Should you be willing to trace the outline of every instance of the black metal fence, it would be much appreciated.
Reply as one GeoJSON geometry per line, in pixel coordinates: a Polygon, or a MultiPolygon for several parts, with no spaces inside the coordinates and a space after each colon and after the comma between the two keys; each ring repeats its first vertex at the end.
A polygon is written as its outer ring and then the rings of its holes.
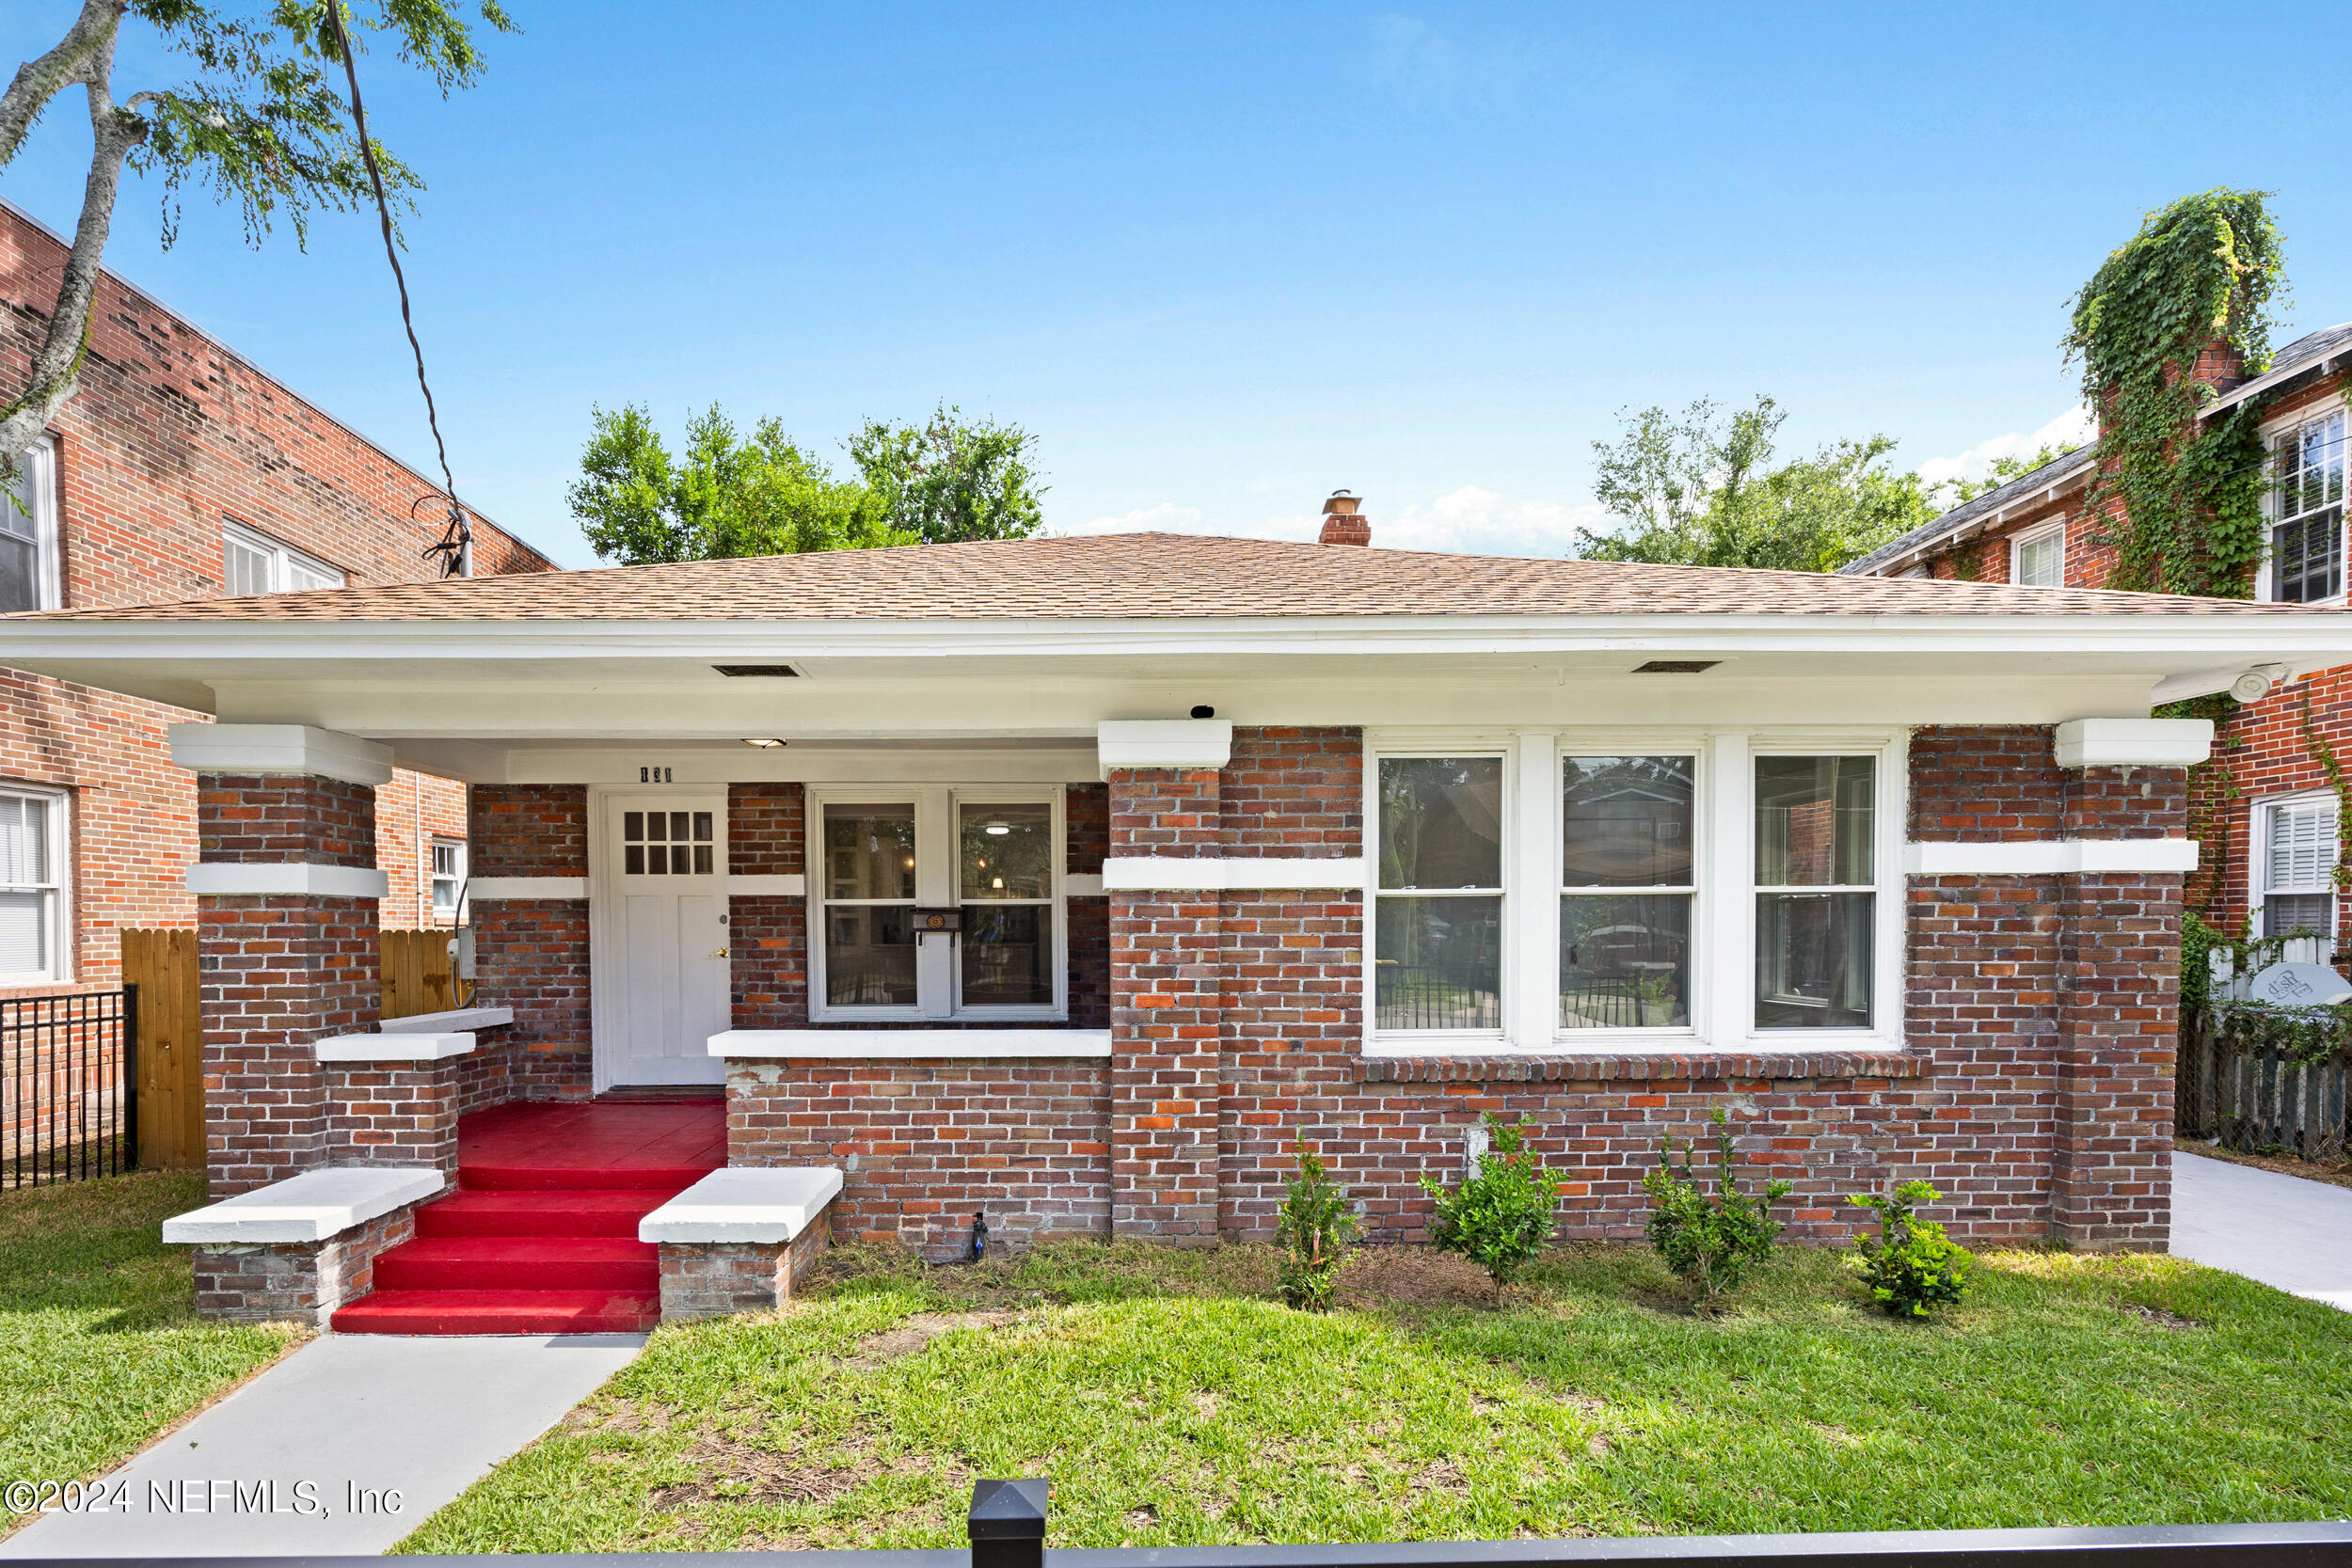
{"type": "Polygon", "coordinates": [[[44,1185],[123,1173],[137,1166],[136,986],[115,990],[0,999],[0,1189],[44,1185]]]}

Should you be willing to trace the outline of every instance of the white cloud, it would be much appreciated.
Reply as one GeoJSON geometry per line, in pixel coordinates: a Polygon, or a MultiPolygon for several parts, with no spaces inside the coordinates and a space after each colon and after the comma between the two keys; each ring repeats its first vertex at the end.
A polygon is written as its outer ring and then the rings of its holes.
{"type": "Polygon", "coordinates": [[[2014,432],[1992,438],[1954,457],[1931,459],[1917,468],[1923,482],[1931,486],[1958,480],[1979,480],[1989,476],[1996,461],[2004,457],[2027,458],[2045,446],[2061,447],[2085,444],[2096,436],[2096,424],[2087,405],[2078,405],[2052,419],[2031,434],[2014,432]]]}
{"type": "MultiPolygon", "coordinates": [[[[1367,507],[1375,546],[1456,553],[1559,557],[1566,553],[1575,527],[1593,527],[1605,515],[1597,506],[1570,507],[1555,502],[1515,499],[1474,484],[1463,486],[1426,502],[1412,502],[1392,514],[1367,507]]],[[[1199,508],[1163,502],[1117,515],[1098,518],[1069,531],[1080,534],[1162,531],[1311,542],[1321,533],[1320,514],[1263,515],[1250,522],[1209,519],[1199,508]]]]}

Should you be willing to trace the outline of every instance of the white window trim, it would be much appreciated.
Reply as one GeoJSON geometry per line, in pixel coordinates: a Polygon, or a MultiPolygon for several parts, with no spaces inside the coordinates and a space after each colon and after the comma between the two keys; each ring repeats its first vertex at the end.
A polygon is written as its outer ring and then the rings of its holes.
{"type": "Polygon", "coordinates": [[[803,886],[809,1017],[813,1023],[915,1022],[1066,1022],[1069,1015],[1069,941],[1065,792],[1061,785],[901,784],[897,785],[808,786],[803,800],[808,868],[803,886]],[[827,1005],[826,1001],[823,849],[824,807],[829,804],[911,802],[914,805],[917,849],[915,906],[921,908],[963,907],[957,874],[956,810],[960,805],[1045,804],[1050,806],[1054,1000],[1049,1006],[997,1006],[961,1007],[961,942],[917,939],[917,1003],[914,1006],[827,1005]]]}
{"type": "Polygon", "coordinates": [[[1904,1048],[1905,879],[1901,867],[1908,799],[1908,732],[1883,729],[1685,731],[1563,727],[1538,730],[1368,730],[1364,741],[1365,917],[1360,988],[1363,1050],[1368,1056],[1533,1054],[1889,1053],[1904,1048]],[[1562,1030],[1557,1026],[1561,825],[1560,757],[1568,754],[1696,754],[1694,821],[1695,883],[1690,1027],[1629,1030],[1562,1030]],[[1377,1028],[1374,1003],[1378,886],[1378,761],[1383,756],[1483,755],[1504,758],[1502,1029],[1491,1031],[1384,1031],[1377,1028]],[[1873,1023],[1868,1028],[1757,1029],[1755,1015],[1754,758],[1760,755],[1867,754],[1875,759],[1873,1023]]]}
{"type": "Polygon", "coordinates": [[[2013,586],[2066,587],[2065,569],[2067,523],[2063,518],[2055,522],[2024,530],[2010,537],[2009,580],[2013,586]],[[2059,564],[2058,580],[2052,584],[2026,584],[2022,577],[2026,550],[2028,546],[2042,543],[2056,538],[2059,546],[2059,564]]]}
{"type": "Polygon", "coordinates": [[[68,983],[75,977],[77,958],[73,909],[75,868],[72,857],[72,792],[55,787],[11,782],[0,784],[0,796],[40,799],[50,803],[48,858],[52,880],[43,886],[55,890],[50,911],[47,948],[53,959],[49,972],[0,973],[0,987],[68,983]]]}
{"type": "Polygon", "coordinates": [[[444,835],[429,835],[425,841],[421,869],[423,873],[424,914],[428,924],[440,917],[441,911],[433,896],[434,884],[442,879],[435,869],[435,851],[449,847],[456,851],[456,900],[450,913],[454,923],[463,924],[468,901],[469,843],[465,838],[444,835]]]}
{"type": "MultiPolygon", "coordinates": [[[[2352,405],[2340,394],[2296,410],[2292,415],[2261,424],[2258,432],[2265,475],[2285,439],[2296,436],[2309,423],[2339,415],[2345,417],[2347,491],[2343,528],[2352,531],[2352,405]]],[[[2276,602],[2271,545],[2273,529],[2279,522],[2276,483],[2265,482],[2261,500],[2262,549],[2253,590],[2256,602],[2276,602]]],[[[2343,608],[2352,605],[2352,536],[2343,541],[2343,592],[2327,599],[2298,602],[2315,606],[2343,608]]]]}
{"type": "Polygon", "coordinates": [[[2337,811],[2337,862],[2343,862],[2344,823],[2341,819],[2340,802],[2332,790],[2319,789],[2259,798],[2252,800],[2249,821],[2249,925],[2260,934],[2267,935],[2267,899],[2274,892],[2292,896],[2317,895],[2328,897],[2329,919],[2324,940],[2332,945],[2342,914],[2338,893],[2331,880],[2316,888],[2272,888],[2268,882],[2270,819],[2273,809],[2320,803],[2337,811]]]}
{"type": "MultiPolygon", "coordinates": [[[[44,610],[64,609],[61,538],[57,485],[56,437],[44,435],[19,454],[19,467],[24,478],[35,536],[37,609],[44,610]]],[[[0,486],[0,505],[14,505],[0,486]]]]}
{"type": "MultiPolygon", "coordinates": [[[[268,593],[291,592],[291,568],[297,563],[319,575],[334,578],[333,587],[348,584],[348,574],[341,567],[232,518],[223,518],[223,540],[233,540],[270,558],[268,593]]],[[[226,559],[223,562],[223,590],[228,588],[226,559]]]]}

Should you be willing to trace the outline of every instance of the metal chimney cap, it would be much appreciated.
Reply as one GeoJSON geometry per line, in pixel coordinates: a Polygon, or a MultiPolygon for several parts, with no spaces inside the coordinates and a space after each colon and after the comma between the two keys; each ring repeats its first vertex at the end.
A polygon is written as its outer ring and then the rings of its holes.
{"type": "Polygon", "coordinates": [[[1360,505],[1360,499],[1352,492],[1343,488],[1333,491],[1322,508],[1324,515],[1351,515],[1358,513],[1360,505]]]}

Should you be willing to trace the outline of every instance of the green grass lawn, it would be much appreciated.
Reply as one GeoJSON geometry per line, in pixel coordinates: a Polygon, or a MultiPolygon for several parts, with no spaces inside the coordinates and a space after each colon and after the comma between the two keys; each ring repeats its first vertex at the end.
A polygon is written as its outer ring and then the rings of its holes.
{"type": "Polygon", "coordinates": [[[1928,1326],[1890,1322],[1867,1309],[1841,1257],[1819,1250],[1786,1254],[1717,1318],[1692,1317],[1647,1251],[1600,1247],[1558,1252],[1498,1309],[1454,1260],[1403,1248],[1364,1255],[1332,1316],[1310,1318],[1270,1301],[1271,1254],[1251,1247],[1186,1254],[1124,1244],[1065,1246],[970,1270],[930,1270],[866,1249],[835,1253],[825,1290],[783,1314],[661,1329],[644,1356],[557,1428],[422,1525],[403,1549],[453,1552],[957,1545],[974,1477],[1047,1475],[1054,1483],[1050,1544],[1066,1546],[2305,1519],[2352,1514],[2352,1316],[2170,1259],[2013,1253],[1983,1259],[1969,1304],[1928,1326]]]}
{"type": "MultiPolygon", "coordinates": [[[[142,1172],[45,1188],[0,1193],[0,1481],[91,1477],[138,1449],[155,1434],[279,1355],[302,1332],[288,1325],[258,1327],[200,1323],[194,1319],[191,1263],[184,1248],[165,1248],[157,1234],[161,1220],[204,1203],[202,1178],[176,1173],[142,1172]]],[[[0,1513],[0,1534],[23,1520],[0,1513]]]]}

